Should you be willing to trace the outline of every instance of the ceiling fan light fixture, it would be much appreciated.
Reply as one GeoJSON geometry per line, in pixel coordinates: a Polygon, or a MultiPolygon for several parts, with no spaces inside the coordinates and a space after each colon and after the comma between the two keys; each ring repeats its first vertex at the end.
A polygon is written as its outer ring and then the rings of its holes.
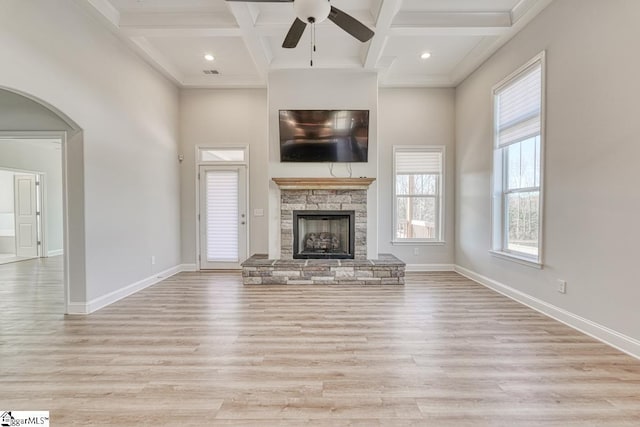
{"type": "Polygon", "coordinates": [[[293,5],[297,17],[305,23],[320,23],[328,18],[331,8],[329,0],[295,0],[293,5]]]}
{"type": "Polygon", "coordinates": [[[431,53],[429,52],[426,52],[422,53],[420,57],[421,57],[421,59],[425,60],[430,58],[431,57],[431,53]]]}
{"type": "Polygon", "coordinates": [[[211,54],[205,54],[204,57],[205,60],[210,61],[214,61],[215,57],[211,54]]]}

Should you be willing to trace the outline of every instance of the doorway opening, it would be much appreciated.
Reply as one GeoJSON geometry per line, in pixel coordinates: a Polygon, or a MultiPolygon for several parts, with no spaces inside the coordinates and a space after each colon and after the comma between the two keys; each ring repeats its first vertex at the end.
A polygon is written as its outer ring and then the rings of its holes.
{"type": "Polygon", "coordinates": [[[37,139],[0,138],[0,264],[61,255],[64,253],[63,230],[63,204],[61,140],[51,138],[37,139]]]}
{"type": "Polygon", "coordinates": [[[86,272],[84,190],[84,135],[81,127],[63,112],[42,99],[18,89],[0,86],[0,147],[6,148],[9,140],[23,148],[31,143],[40,144],[43,140],[56,141],[49,145],[52,151],[40,150],[43,156],[57,158],[57,169],[60,173],[59,196],[49,197],[54,183],[52,175],[42,168],[29,166],[4,165],[8,157],[4,152],[0,153],[0,166],[27,172],[41,171],[45,174],[42,206],[46,213],[42,222],[42,255],[49,258],[39,258],[22,262],[0,265],[5,278],[20,293],[29,292],[19,283],[26,283],[34,286],[34,291],[40,291],[40,278],[48,284],[55,284],[55,291],[61,298],[60,311],[66,314],[88,314],[86,272]],[[59,214],[62,227],[49,227],[49,221],[54,220],[54,213],[59,214]],[[47,208],[50,201],[57,201],[60,207],[54,211],[47,208]],[[47,276],[38,270],[43,267],[54,276],[42,279],[47,276]],[[26,270],[32,275],[31,279],[23,275],[26,270]],[[59,246],[53,246],[57,239],[59,246]]]}
{"type": "MultiPolygon", "coordinates": [[[[39,132],[1,132],[0,137],[0,265],[7,274],[14,272],[22,277],[30,274],[43,275],[56,282],[60,280],[59,292],[64,296],[64,310],[67,311],[67,283],[60,271],[60,266],[64,264],[65,245],[64,204],[63,147],[64,133],[56,132],[47,133],[39,132]]],[[[28,280],[29,286],[37,281],[35,276],[28,280]]],[[[39,284],[38,288],[45,285],[39,284]]]]}
{"type": "Polygon", "coordinates": [[[197,204],[198,236],[197,249],[199,270],[239,269],[248,256],[248,233],[249,224],[247,212],[248,204],[247,176],[248,164],[248,147],[206,147],[198,147],[196,167],[198,191],[197,204]]]}

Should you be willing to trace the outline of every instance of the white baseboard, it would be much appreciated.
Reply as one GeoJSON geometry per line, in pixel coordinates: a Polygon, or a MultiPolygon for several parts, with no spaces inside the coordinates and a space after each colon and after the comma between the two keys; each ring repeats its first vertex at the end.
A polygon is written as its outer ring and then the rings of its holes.
{"type": "Polygon", "coordinates": [[[570,312],[561,308],[529,295],[511,287],[470,270],[460,266],[456,265],[454,270],[464,276],[516,301],[600,341],[634,357],[640,359],[640,341],[570,312]]]}
{"type": "Polygon", "coordinates": [[[139,291],[155,284],[182,271],[182,265],[178,265],[153,275],[122,288],[92,300],[86,303],[69,302],[67,305],[67,314],[89,314],[116,302],[139,291]]]}
{"type": "Polygon", "coordinates": [[[47,253],[47,257],[50,257],[63,255],[64,252],[63,249],[60,249],[56,250],[49,250],[47,253]]]}
{"type": "Polygon", "coordinates": [[[456,265],[452,264],[407,264],[405,268],[405,272],[439,272],[454,271],[456,265]]]}
{"type": "Polygon", "coordinates": [[[183,272],[193,272],[197,271],[196,264],[194,263],[192,264],[181,264],[180,267],[180,271],[183,272]]]}

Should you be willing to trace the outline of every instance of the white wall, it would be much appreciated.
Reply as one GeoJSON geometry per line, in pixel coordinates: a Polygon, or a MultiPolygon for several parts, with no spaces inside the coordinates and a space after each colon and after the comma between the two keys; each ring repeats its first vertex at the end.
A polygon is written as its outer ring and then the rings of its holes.
{"type": "MultiPolygon", "coordinates": [[[[269,258],[280,258],[280,199],[279,190],[270,178],[277,177],[331,177],[327,163],[281,163],[279,155],[279,109],[361,109],[370,111],[368,163],[352,163],[353,177],[377,177],[378,147],[378,98],[377,75],[373,73],[309,69],[311,70],[283,70],[270,73],[268,81],[269,165],[269,258]]],[[[368,250],[368,258],[376,258],[378,253],[378,241],[377,237],[378,223],[377,213],[378,201],[378,185],[375,181],[370,187],[368,193],[368,228],[367,232],[368,250]]],[[[348,176],[345,164],[336,164],[333,173],[344,178],[348,176]]]]}
{"type": "Polygon", "coordinates": [[[180,130],[181,152],[185,157],[180,167],[181,187],[181,211],[182,257],[183,263],[194,264],[196,260],[196,195],[195,162],[196,146],[249,146],[249,205],[248,214],[250,231],[249,254],[267,253],[268,247],[267,238],[268,177],[267,106],[267,93],[265,89],[194,90],[181,90],[180,97],[180,130]],[[253,209],[264,209],[265,215],[261,217],[253,216],[253,209]]]}
{"type": "Polygon", "coordinates": [[[63,193],[61,148],[59,143],[45,140],[10,140],[0,139],[0,168],[17,169],[25,171],[45,173],[43,186],[45,206],[45,233],[46,251],[61,254],[63,249],[63,193]]]}
{"type": "MultiPolygon", "coordinates": [[[[178,139],[178,91],[174,86],[133,53],[98,20],[85,2],[38,0],[5,0],[0,3],[0,50],[3,56],[0,71],[0,85],[32,95],[55,107],[73,119],[83,130],[82,158],[71,152],[71,161],[82,163],[84,188],[76,189],[84,194],[84,218],[86,257],[86,295],[81,297],[85,302],[122,289],[129,285],[180,263],[178,139]],[[156,265],[151,265],[151,255],[156,256],[156,265]]],[[[75,180],[69,179],[70,186],[76,185],[75,180]]]]}
{"type": "Polygon", "coordinates": [[[454,183],[455,133],[454,107],[455,93],[454,89],[439,89],[412,88],[408,89],[379,89],[379,129],[378,152],[380,160],[378,178],[379,200],[379,251],[394,254],[408,264],[416,264],[426,268],[445,268],[454,264],[454,201],[455,187],[454,183]],[[393,145],[436,145],[445,147],[445,170],[444,189],[445,197],[443,214],[444,236],[445,243],[424,245],[392,244],[393,230],[393,200],[392,196],[393,184],[393,145]],[[418,255],[413,254],[417,247],[418,255]]]}
{"type": "Polygon", "coordinates": [[[636,186],[640,179],[637,164],[640,153],[639,134],[640,57],[634,48],[640,38],[640,2],[633,0],[560,0],[554,2],[520,33],[457,88],[456,105],[456,181],[456,262],[463,267],[510,286],[523,293],[636,339],[640,339],[640,289],[635,268],[640,230],[637,223],[640,201],[636,186]],[[490,184],[492,145],[492,86],[545,48],[547,53],[547,114],[544,216],[544,270],[538,270],[490,256],[490,184]],[[567,292],[564,296],[556,291],[556,279],[568,280],[567,292]]]}

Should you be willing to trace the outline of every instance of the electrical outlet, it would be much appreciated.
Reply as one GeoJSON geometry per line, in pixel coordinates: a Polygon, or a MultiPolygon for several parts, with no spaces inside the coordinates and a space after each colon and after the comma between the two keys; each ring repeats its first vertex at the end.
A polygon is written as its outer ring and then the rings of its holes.
{"type": "Polygon", "coordinates": [[[564,280],[559,279],[557,282],[558,284],[558,292],[564,294],[566,294],[566,288],[567,282],[564,280]]]}
{"type": "Polygon", "coordinates": [[[418,256],[419,254],[419,248],[414,248],[413,254],[414,256],[418,256]]]}
{"type": "Polygon", "coordinates": [[[156,261],[155,256],[151,256],[151,265],[155,265],[156,261]]]}

